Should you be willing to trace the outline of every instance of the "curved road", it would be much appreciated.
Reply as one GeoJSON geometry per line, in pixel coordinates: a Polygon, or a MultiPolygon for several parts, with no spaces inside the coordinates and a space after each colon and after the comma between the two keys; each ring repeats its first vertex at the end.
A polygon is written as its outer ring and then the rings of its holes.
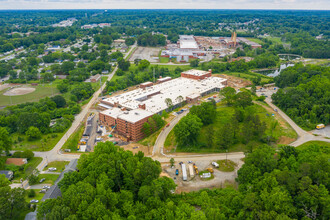
{"type": "Polygon", "coordinates": [[[272,108],[275,109],[277,109],[277,113],[287,122],[288,122],[291,127],[295,130],[298,136],[297,140],[291,143],[290,145],[296,147],[304,143],[311,141],[320,141],[329,142],[330,144],[330,139],[328,139],[322,136],[315,136],[302,129],[288,116],[280,109],[272,103],[270,98],[266,98],[265,102],[272,108]]]}

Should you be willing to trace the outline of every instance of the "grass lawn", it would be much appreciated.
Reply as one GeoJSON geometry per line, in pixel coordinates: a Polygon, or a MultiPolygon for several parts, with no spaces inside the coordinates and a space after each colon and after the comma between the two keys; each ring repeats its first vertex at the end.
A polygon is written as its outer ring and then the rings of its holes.
{"type": "Polygon", "coordinates": [[[45,178],[45,181],[41,183],[46,184],[52,184],[52,186],[57,179],[58,179],[59,175],[55,174],[39,174],[38,177],[38,183],[36,184],[39,184],[39,181],[43,178],[45,178]]]}
{"type": "Polygon", "coordinates": [[[238,165],[236,163],[230,160],[218,160],[217,163],[219,164],[219,168],[216,168],[219,170],[223,172],[232,172],[236,169],[234,168],[238,165]]]}
{"type": "Polygon", "coordinates": [[[11,135],[12,139],[14,142],[13,149],[11,150],[24,150],[28,149],[34,151],[48,151],[54,148],[54,147],[62,137],[69,128],[67,128],[64,132],[60,133],[43,134],[41,138],[42,139],[37,140],[29,141],[25,134],[21,134],[15,133],[11,135]],[[23,141],[19,141],[18,137],[23,138],[23,141]]]}
{"type": "MultiPolygon", "coordinates": [[[[265,135],[274,137],[277,140],[284,138],[296,138],[297,135],[293,129],[289,126],[283,125],[274,118],[266,109],[256,104],[247,108],[247,114],[254,112],[258,114],[261,121],[266,123],[267,128],[265,132],[265,135]]],[[[231,118],[235,111],[234,107],[230,107],[224,106],[222,107],[218,106],[217,111],[217,116],[213,124],[207,126],[203,126],[197,139],[199,146],[208,146],[208,133],[211,126],[216,134],[223,125],[223,124],[230,123],[231,118]]],[[[175,137],[173,129],[166,138],[164,146],[167,150],[171,150],[173,153],[173,148],[177,152],[187,152],[210,153],[222,153],[227,152],[223,149],[219,148],[215,146],[211,147],[197,147],[195,146],[187,148],[175,148],[176,144],[175,137]]],[[[244,151],[248,150],[248,146],[240,142],[233,145],[228,149],[228,152],[237,152],[244,151]]],[[[261,144],[264,144],[259,141],[255,141],[251,140],[249,144],[251,146],[256,147],[261,144]]],[[[243,125],[240,123],[240,127],[243,125]]]]}
{"type": "Polygon", "coordinates": [[[170,59],[167,57],[159,57],[159,62],[162,63],[168,63],[170,59]]]}
{"type": "MultiPolygon", "coordinates": [[[[200,178],[202,181],[206,181],[214,179],[214,175],[211,173],[211,177],[207,178],[200,178]]],[[[204,172],[205,173],[210,173],[209,171],[205,170],[206,171],[201,171],[199,172],[199,176],[202,176],[204,172]]]]}
{"type": "Polygon", "coordinates": [[[59,92],[56,87],[58,82],[57,81],[57,80],[52,83],[35,86],[28,86],[37,89],[33,92],[28,94],[23,95],[11,96],[6,96],[2,94],[8,90],[9,89],[7,89],[0,91],[0,106],[5,106],[13,104],[18,104],[28,102],[34,102],[39,100],[39,99],[54,95],[59,94],[59,92]]]}
{"type": "MultiPolygon", "coordinates": [[[[98,82],[92,83],[91,83],[94,90],[97,91],[100,87],[100,85],[99,80],[98,82]]],[[[101,85],[103,85],[107,80],[108,76],[102,76],[101,79],[101,85]]]]}
{"type": "Polygon", "coordinates": [[[256,43],[261,44],[264,42],[260,39],[256,38],[246,38],[249,40],[256,43]]]}
{"type": "Polygon", "coordinates": [[[39,203],[37,203],[38,205],[41,201],[41,200],[45,194],[46,193],[39,193],[40,189],[31,189],[29,190],[34,190],[36,194],[34,197],[28,197],[28,193],[29,189],[27,192],[25,197],[25,201],[29,203],[30,203],[30,200],[34,199],[39,200],[39,203]]]}
{"type": "Polygon", "coordinates": [[[71,149],[71,151],[77,151],[77,148],[79,141],[81,138],[85,128],[85,126],[81,125],[80,125],[77,130],[73,133],[71,135],[62,147],[63,151],[65,149],[71,149]]]}
{"type": "Polygon", "coordinates": [[[46,167],[44,169],[45,171],[48,170],[49,167],[53,167],[57,168],[56,172],[60,172],[64,170],[66,165],[69,164],[69,161],[54,161],[49,163],[48,163],[46,167]]]}

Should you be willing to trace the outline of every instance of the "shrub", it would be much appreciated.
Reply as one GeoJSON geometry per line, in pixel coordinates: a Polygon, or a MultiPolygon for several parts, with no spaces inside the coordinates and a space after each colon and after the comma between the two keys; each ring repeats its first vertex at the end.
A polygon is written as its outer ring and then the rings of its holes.
{"type": "Polygon", "coordinates": [[[28,197],[31,198],[36,196],[36,194],[34,190],[33,189],[29,189],[31,190],[28,190],[28,197]]]}

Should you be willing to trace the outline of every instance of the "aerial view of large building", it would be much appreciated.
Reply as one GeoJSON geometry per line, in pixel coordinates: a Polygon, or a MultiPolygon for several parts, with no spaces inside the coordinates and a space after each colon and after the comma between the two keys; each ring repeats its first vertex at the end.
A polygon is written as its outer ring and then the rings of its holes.
{"type": "Polygon", "coordinates": [[[151,82],[147,82],[140,84],[140,88],[112,97],[102,100],[102,104],[109,106],[107,110],[100,112],[100,122],[109,127],[115,127],[117,132],[128,139],[134,141],[143,138],[143,134],[141,130],[143,124],[149,120],[147,119],[155,114],[161,114],[163,110],[167,111],[180,105],[184,102],[189,103],[197,101],[201,97],[221,89],[226,86],[226,79],[211,76],[212,70],[204,71],[192,69],[181,73],[181,78],[172,79],[169,77],[158,79],[156,83],[151,82]],[[168,105],[168,100],[171,100],[172,105],[168,105]]]}

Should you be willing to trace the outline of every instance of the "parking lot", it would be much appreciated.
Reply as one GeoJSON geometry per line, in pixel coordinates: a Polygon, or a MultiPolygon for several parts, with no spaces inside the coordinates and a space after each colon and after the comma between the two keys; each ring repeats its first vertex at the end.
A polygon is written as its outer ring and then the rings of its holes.
{"type": "Polygon", "coordinates": [[[161,49],[161,48],[143,47],[138,47],[135,51],[131,56],[129,59],[129,61],[133,62],[136,59],[144,60],[143,59],[150,61],[148,62],[158,62],[159,60],[158,55],[159,57],[159,53],[161,49]]]}
{"type": "Polygon", "coordinates": [[[312,133],[318,135],[320,135],[330,138],[330,125],[326,126],[325,128],[317,130],[318,129],[313,130],[312,133]]]}
{"type": "Polygon", "coordinates": [[[222,172],[215,168],[211,165],[212,161],[209,160],[205,161],[206,160],[199,161],[201,160],[192,161],[198,168],[198,172],[204,171],[208,168],[213,168],[214,174],[213,172],[214,179],[206,180],[202,178],[194,172],[194,178],[189,175],[188,165],[188,161],[175,161],[174,168],[171,168],[169,163],[163,164],[162,165],[163,170],[162,174],[174,180],[175,184],[177,184],[176,193],[195,191],[205,188],[212,188],[221,187],[227,184],[236,184],[235,179],[237,176],[237,170],[242,166],[243,162],[239,159],[232,159],[237,165],[234,172],[222,172]],[[183,181],[182,168],[180,164],[179,166],[179,162],[183,162],[186,166],[187,172],[187,181],[183,181]],[[178,175],[176,175],[176,169],[180,170],[179,171],[178,175]]]}

